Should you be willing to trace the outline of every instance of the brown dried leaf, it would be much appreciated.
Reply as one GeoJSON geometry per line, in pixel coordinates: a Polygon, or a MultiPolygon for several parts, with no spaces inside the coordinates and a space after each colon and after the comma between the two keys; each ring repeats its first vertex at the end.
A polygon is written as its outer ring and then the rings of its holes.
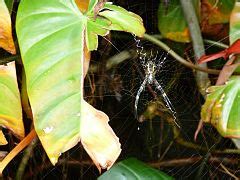
{"type": "Polygon", "coordinates": [[[85,101],[84,102],[82,106],[83,107],[82,116],[83,121],[81,123],[81,141],[84,148],[87,152],[101,173],[101,168],[104,169],[109,169],[113,164],[116,160],[120,154],[121,150],[119,140],[111,128],[108,123],[109,119],[107,115],[101,111],[98,110],[93,107],[85,101]]]}

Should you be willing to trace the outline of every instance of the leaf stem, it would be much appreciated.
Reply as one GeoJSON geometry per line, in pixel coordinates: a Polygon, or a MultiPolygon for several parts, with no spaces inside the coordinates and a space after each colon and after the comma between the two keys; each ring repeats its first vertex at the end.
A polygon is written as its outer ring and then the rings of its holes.
{"type": "Polygon", "coordinates": [[[10,161],[21,151],[28,145],[29,145],[36,136],[36,133],[34,129],[33,129],[13,150],[3,159],[4,160],[0,162],[0,173],[2,174],[3,171],[10,161]]]}
{"type": "Polygon", "coordinates": [[[204,72],[211,74],[216,74],[217,76],[220,72],[220,70],[205,68],[194,64],[186,60],[179,55],[175,52],[173,50],[169,51],[171,48],[161,41],[154,37],[150,35],[146,34],[144,34],[143,38],[157,45],[166,51],[168,51],[171,56],[173,57],[179,62],[185,66],[190,68],[196,70],[204,72]]]}

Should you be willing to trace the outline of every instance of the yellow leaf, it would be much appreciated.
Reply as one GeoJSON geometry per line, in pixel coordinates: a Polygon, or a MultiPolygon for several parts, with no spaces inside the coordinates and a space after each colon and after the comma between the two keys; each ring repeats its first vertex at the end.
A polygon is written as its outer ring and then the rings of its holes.
{"type": "Polygon", "coordinates": [[[108,123],[109,119],[107,115],[101,111],[98,110],[93,107],[85,101],[83,101],[83,108],[82,115],[83,115],[81,123],[81,141],[84,148],[87,152],[99,170],[104,169],[109,169],[113,164],[116,160],[120,154],[121,150],[119,140],[111,128],[108,123]]]}
{"type": "Polygon", "coordinates": [[[180,32],[170,32],[166,33],[165,37],[166,35],[166,39],[167,38],[177,42],[190,42],[190,36],[188,28],[185,28],[182,32],[178,31],[180,32]]]}
{"type": "Polygon", "coordinates": [[[1,65],[0,68],[0,126],[1,126],[10,130],[19,138],[22,139],[24,136],[24,127],[22,117],[22,111],[21,104],[16,75],[15,62],[11,62],[6,65],[1,65]]]}
{"type": "Polygon", "coordinates": [[[12,54],[16,54],[16,50],[14,44],[12,36],[11,21],[10,15],[6,5],[4,1],[5,0],[0,0],[0,47],[1,47],[6,50],[12,54]]]}
{"type": "Polygon", "coordinates": [[[2,131],[0,129],[0,145],[4,145],[8,144],[8,143],[2,131]]]}

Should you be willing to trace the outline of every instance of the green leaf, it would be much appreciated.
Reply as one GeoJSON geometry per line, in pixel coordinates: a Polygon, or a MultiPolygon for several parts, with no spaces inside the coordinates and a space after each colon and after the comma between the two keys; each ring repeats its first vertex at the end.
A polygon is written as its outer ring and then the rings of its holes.
{"type": "MultiPolygon", "coordinates": [[[[234,42],[240,38],[239,32],[240,28],[240,22],[239,24],[240,19],[239,14],[240,16],[240,2],[236,1],[230,17],[230,30],[229,34],[230,38],[230,44],[234,43],[234,42]]],[[[240,148],[240,140],[238,139],[233,139],[232,137],[232,140],[238,148],[239,150],[240,148]]],[[[238,68],[234,71],[236,72],[240,72],[240,68],[238,68]]],[[[238,58],[239,60],[239,57],[238,58]]]]}
{"type": "Polygon", "coordinates": [[[240,2],[236,2],[230,17],[230,30],[229,34],[230,38],[230,44],[234,43],[236,40],[240,39],[240,32],[239,34],[240,28],[240,2]]]}
{"type": "Polygon", "coordinates": [[[239,109],[240,105],[240,76],[232,76],[228,82],[224,85],[220,86],[213,86],[208,89],[209,94],[210,93],[207,97],[206,101],[202,108],[201,115],[201,117],[204,122],[211,123],[218,131],[223,137],[240,138],[240,125],[239,121],[240,113],[239,109]]]}
{"type": "MultiPolygon", "coordinates": [[[[75,146],[80,141],[80,127],[83,116],[83,79],[84,45],[86,44],[89,50],[96,49],[98,45],[97,39],[97,35],[103,35],[107,34],[113,22],[101,17],[94,18],[91,13],[81,13],[74,0],[65,0],[61,1],[57,0],[21,0],[18,11],[16,25],[18,38],[26,76],[27,91],[33,115],[35,129],[40,140],[52,163],[56,163],[60,154],[75,146]]],[[[136,15],[129,13],[127,17],[132,22],[138,21],[143,28],[142,24],[136,17],[136,15]]],[[[135,34],[136,28],[131,30],[135,34]]]]}
{"type": "Polygon", "coordinates": [[[6,5],[7,5],[8,9],[11,15],[12,11],[14,0],[4,0],[6,5]]]}
{"type": "MultiPolygon", "coordinates": [[[[171,4],[170,2],[167,6],[162,2],[160,2],[158,10],[158,28],[160,32],[163,37],[174,41],[181,42],[190,42],[190,37],[188,28],[182,9],[180,2],[180,0],[171,0],[171,4]]],[[[199,7],[199,0],[194,0],[194,5],[196,9],[198,15],[199,7]]]]}
{"type": "MultiPolygon", "coordinates": [[[[230,18],[230,29],[229,33],[230,45],[233,44],[236,40],[240,39],[240,32],[239,34],[240,28],[240,2],[237,2],[237,0],[232,11],[230,18]]],[[[240,72],[240,68],[239,67],[234,71],[236,72],[240,72]]],[[[239,56],[238,58],[238,63],[239,61],[239,56]]]]}
{"type": "Polygon", "coordinates": [[[129,32],[141,37],[145,33],[145,29],[143,25],[143,23],[141,17],[120,7],[115,5],[113,5],[110,3],[106,3],[104,6],[104,11],[102,11],[98,14],[108,19],[111,23],[111,26],[109,27],[111,30],[115,30],[129,32]]]}
{"type": "Polygon", "coordinates": [[[88,12],[94,13],[93,12],[94,8],[98,2],[98,0],[91,0],[89,1],[88,12]]]}
{"type": "MultiPolygon", "coordinates": [[[[3,65],[0,66],[0,125],[9,129],[19,138],[23,138],[24,136],[24,128],[22,118],[22,113],[21,104],[16,75],[15,62],[12,62],[7,64],[7,66],[3,65]]],[[[0,146],[2,142],[3,144],[2,138],[0,138],[0,146]]],[[[4,137],[1,131],[0,130],[1,136],[2,137],[4,137]]]]}
{"type": "Polygon", "coordinates": [[[113,166],[110,170],[106,172],[97,179],[100,180],[127,180],[142,180],[146,179],[157,180],[168,180],[173,179],[173,178],[162,172],[152,168],[148,166],[142,162],[134,158],[130,158],[120,162],[113,166]]]}
{"type": "Polygon", "coordinates": [[[87,25],[86,30],[87,30],[86,37],[86,41],[87,47],[89,51],[96,50],[98,45],[98,40],[97,36],[99,35],[104,36],[108,34],[109,30],[113,30],[129,32],[136,35],[142,37],[145,32],[145,30],[141,17],[118,6],[114,5],[110,2],[104,4],[103,8],[98,11],[100,11],[98,15],[95,20],[95,15],[93,9],[96,5],[97,5],[96,0],[92,0],[91,2],[90,0],[89,10],[87,13],[88,17],[89,16],[87,25]]]}
{"type": "Polygon", "coordinates": [[[96,50],[98,46],[98,35],[104,36],[108,34],[110,29],[111,22],[103,18],[99,17],[95,20],[90,20],[87,22],[86,33],[86,42],[87,48],[89,51],[96,50]]]}
{"type": "Polygon", "coordinates": [[[77,144],[79,140],[82,97],[82,86],[83,72],[82,68],[83,60],[83,41],[84,27],[86,20],[73,1],[43,0],[22,0],[18,10],[16,26],[26,77],[27,90],[34,119],[34,126],[40,140],[52,163],[56,163],[60,154],[71,148],[77,144]]]}

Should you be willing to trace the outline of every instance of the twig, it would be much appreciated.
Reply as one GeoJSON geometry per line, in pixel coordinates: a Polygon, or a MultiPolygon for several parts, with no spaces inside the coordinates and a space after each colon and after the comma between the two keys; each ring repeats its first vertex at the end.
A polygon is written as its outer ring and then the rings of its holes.
{"type": "MultiPolygon", "coordinates": [[[[197,61],[201,56],[205,54],[205,51],[202,37],[201,32],[199,25],[198,19],[193,4],[192,0],[180,0],[183,12],[188,25],[193,46],[195,56],[195,60],[197,63],[197,61]]],[[[210,81],[207,73],[200,72],[196,72],[196,81],[198,85],[200,93],[204,96],[206,96],[206,90],[209,85],[210,85],[210,81]]],[[[200,67],[207,68],[207,64],[205,63],[199,65],[200,67]]]]}
{"type": "MultiPolygon", "coordinates": [[[[193,164],[202,160],[203,160],[203,157],[199,156],[195,157],[193,157],[176,159],[160,161],[152,162],[148,162],[147,164],[152,167],[154,168],[167,167],[172,167],[189,165],[193,164]]],[[[210,157],[207,162],[212,163],[220,163],[228,165],[237,165],[238,163],[238,159],[236,158],[217,157],[210,157]]],[[[88,160],[83,160],[79,161],[73,160],[67,161],[63,160],[59,160],[56,166],[60,166],[65,163],[70,166],[90,166],[94,165],[92,161],[88,160]]],[[[38,167],[35,172],[35,175],[41,172],[45,169],[52,167],[52,163],[48,163],[43,166],[38,167]]],[[[31,177],[32,175],[33,174],[28,174],[23,178],[27,179],[31,177]]]]}
{"type": "MultiPolygon", "coordinates": [[[[180,166],[192,164],[197,162],[204,159],[202,158],[204,157],[198,156],[196,157],[183,158],[177,159],[167,160],[155,162],[152,162],[146,163],[152,167],[158,168],[161,167],[167,167],[180,166]]],[[[213,163],[220,163],[232,165],[237,165],[238,163],[238,159],[236,158],[217,157],[216,157],[210,157],[208,160],[208,162],[213,163]]],[[[89,166],[93,165],[93,162],[88,160],[79,161],[73,160],[69,161],[59,160],[59,162],[55,165],[58,166],[63,164],[64,163],[68,163],[66,164],[75,166],[73,165],[89,166]]],[[[52,166],[52,164],[50,163],[42,167],[45,169],[46,169],[52,166]]],[[[42,168],[41,170],[43,170],[42,168]]]]}
{"type": "MultiPolygon", "coordinates": [[[[181,166],[190,165],[200,161],[203,160],[203,157],[199,156],[196,157],[184,158],[169,160],[147,163],[151,166],[155,168],[164,167],[172,167],[181,166]]],[[[232,165],[236,165],[238,164],[238,160],[237,158],[215,157],[210,157],[207,162],[212,163],[220,163],[232,165]]]]}
{"type": "MultiPolygon", "coordinates": [[[[223,43],[211,40],[207,39],[203,39],[203,42],[212,45],[210,46],[214,46],[225,49],[226,48],[230,47],[229,46],[223,43]]],[[[154,37],[161,40],[162,39],[164,39],[164,37],[159,34],[153,34],[155,35],[151,35],[154,37]]]]}
{"type": "Polygon", "coordinates": [[[220,165],[225,172],[230,176],[234,178],[235,180],[239,180],[240,179],[233,174],[221,163],[220,164],[220,165]]]}
{"type": "Polygon", "coordinates": [[[210,153],[209,151],[202,159],[202,161],[197,172],[195,179],[201,179],[202,174],[204,170],[205,166],[207,166],[208,163],[207,163],[209,160],[211,154],[210,153]]]}
{"type": "Polygon", "coordinates": [[[203,40],[204,42],[210,44],[214,46],[216,46],[220,48],[224,48],[223,49],[230,47],[229,46],[223,43],[217,42],[212,40],[204,39],[203,40]]]}
{"type": "MultiPolygon", "coordinates": [[[[172,50],[170,52],[169,49],[171,49],[171,48],[161,41],[157,39],[160,38],[156,35],[151,35],[145,34],[144,37],[144,39],[148,40],[150,42],[157,45],[166,51],[169,51],[169,53],[172,57],[173,57],[179,62],[185,66],[192,69],[208,73],[209,74],[214,74],[218,75],[220,72],[220,70],[213,69],[207,68],[203,68],[188,61],[183,58],[175,52],[172,50]]],[[[128,59],[133,58],[136,54],[133,53],[128,51],[123,51],[113,56],[107,60],[106,68],[108,70],[123,62],[128,59]]],[[[211,44],[213,44],[220,47],[229,47],[224,44],[209,40],[204,40],[207,42],[211,44]]],[[[98,68],[98,66],[96,65],[91,65],[89,71],[92,72],[97,72],[98,68]]]]}
{"type": "Polygon", "coordinates": [[[216,74],[217,76],[220,72],[220,70],[205,68],[201,67],[189,62],[183,58],[175,52],[173,50],[169,51],[170,48],[171,50],[171,48],[161,41],[154,37],[150,35],[146,34],[144,34],[144,39],[145,39],[153,43],[154,44],[158,45],[160,47],[164,50],[169,52],[169,54],[173,57],[179,62],[185,66],[190,68],[196,70],[204,72],[211,74],[216,74]]]}
{"type": "Polygon", "coordinates": [[[16,176],[16,180],[21,180],[23,176],[26,166],[31,155],[33,150],[37,143],[37,139],[35,138],[32,142],[27,148],[24,152],[24,155],[18,169],[16,176]]]}
{"type": "MultiPolygon", "coordinates": [[[[197,144],[190,142],[189,142],[185,140],[180,137],[177,137],[175,140],[177,143],[181,145],[189,148],[198,150],[204,152],[209,152],[209,150],[208,149],[201,146],[197,144]]],[[[212,150],[211,153],[214,154],[240,154],[240,149],[226,149],[222,150],[212,150]]]]}

